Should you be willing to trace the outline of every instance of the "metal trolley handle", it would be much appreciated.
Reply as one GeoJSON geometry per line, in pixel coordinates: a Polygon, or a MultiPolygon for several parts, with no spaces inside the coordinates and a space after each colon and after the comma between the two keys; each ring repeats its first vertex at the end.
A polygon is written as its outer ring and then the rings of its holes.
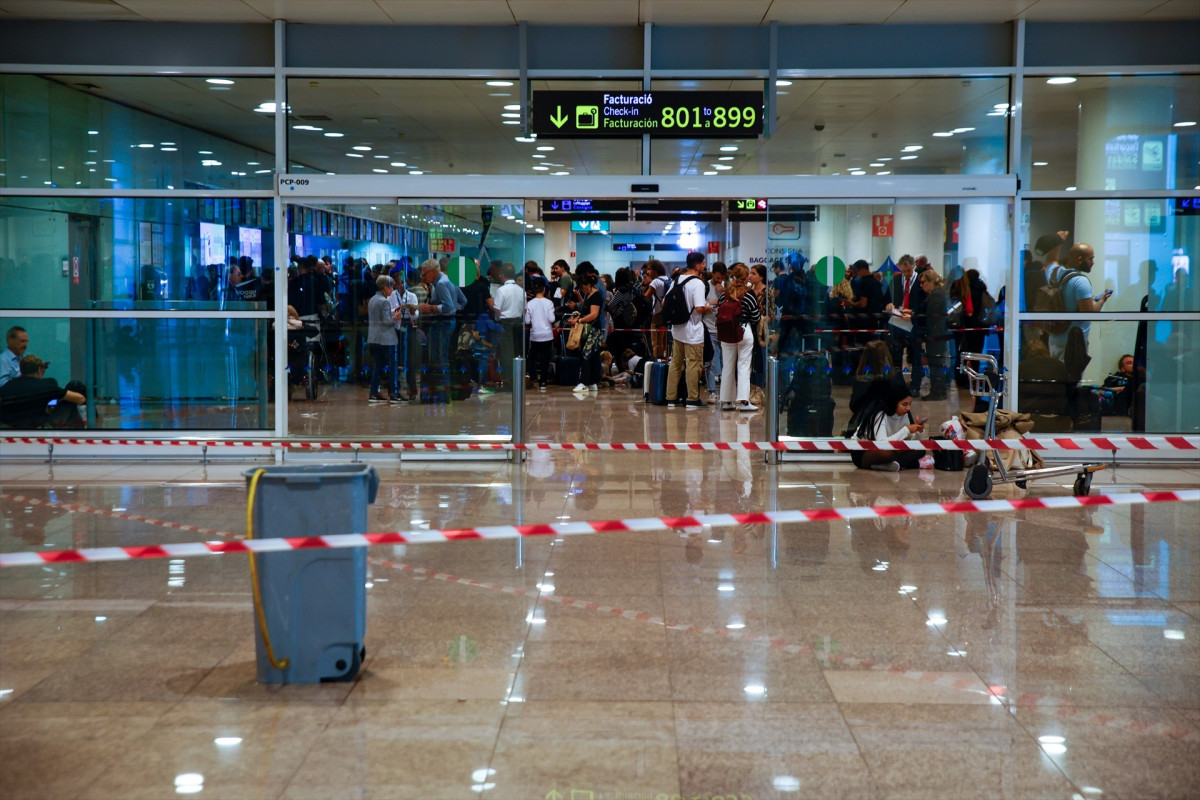
{"type": "Polygon", "coordinates": [[[1003,395],[1003,383],[994,389],[987,375],[989,369],[999,377],[1000,372],[997,360],[993,355],[964,352],[960,354],[960,370],[967,376],[970,394],[975,397],[982,397],[997,400],[1003,395]]]}

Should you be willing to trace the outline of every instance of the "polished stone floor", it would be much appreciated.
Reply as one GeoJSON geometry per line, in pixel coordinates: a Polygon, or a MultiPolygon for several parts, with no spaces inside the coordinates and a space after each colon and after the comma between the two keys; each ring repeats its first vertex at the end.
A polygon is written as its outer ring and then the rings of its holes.
{"type": "MultiPolygon", "coordinates": [[[[1174,504],[691,530],[375,548],[369,565],[365,666],[353,683],[271,686],[256,683],[253,614],[246,558],[234,556],[8,569],[0,572],[0,798],[159,798],[185,794],[214,798],[497,798],[575,800],[826,798],[1195,798],[1200,788],[1200,508],[1174,504]]],[[[380,491],[368,514],[371,531],[951,500],[959,496],[961,472],[856,472],[847,461],[768,465],[749,453],[539,453],[523,463],[379,459],[380,491]]],[[[24,497],[244,533],[246,462],[44,461],[10,458],[0,461],[0,548],[6,551],[192,541],[197,535],[106,515],[27,503],[24,497]]],[[[553,392],[536,408],[533,438],[563,441],[759,439],[762,417],[641,407],[614,391],[581,398],[553,392]]],[[[1125,466],[1098,474],[1093,493],[1200,486],[1200,463],[1164,468],[1125,466]]],[[[1029,495],[1069,495],[1066,478],[1031,484],[1029,495]]],[[[1025,494],[1004,485],[998,499],[1025,494]]]]}

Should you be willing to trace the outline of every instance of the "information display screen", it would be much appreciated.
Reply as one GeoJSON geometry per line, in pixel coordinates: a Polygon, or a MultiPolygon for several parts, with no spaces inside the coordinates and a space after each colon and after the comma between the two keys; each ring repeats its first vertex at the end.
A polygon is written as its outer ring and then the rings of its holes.
{"type": "Polygon", "coordinates": [[[735,91],[718,92],[652,91],[534,91],[532,101],[532,129],[540,137],[634,137],[646,134],[661,137],[743,137],[760,135],[763,130],[763,96],[761,92],[735,91]]]}

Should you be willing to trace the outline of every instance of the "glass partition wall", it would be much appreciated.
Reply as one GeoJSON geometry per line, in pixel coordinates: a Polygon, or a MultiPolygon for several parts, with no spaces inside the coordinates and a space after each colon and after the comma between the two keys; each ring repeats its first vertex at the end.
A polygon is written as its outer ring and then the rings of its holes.
{"type": "Polygon", "coordinates": [[[509,352],[524,352],[523,333],[480,331],[474,305],[457,314],[446,337],[431,318],[401,318],[406,342],[385,365],[379,390],[433,402],[373,406],[367,304],[379,271],[404,280],[405,296],[425,300],[420,265],[432,256],[457,291],[484,299],[530,259],[544,269],[555,259],[637,265],[607,242],[562,248],[566,237],[547,235],[531,204],[559,195],[553,181],[618,176],[703,176],[719,199],[722,177],[840,181],[833,199],[773,192],[765,219],[714,223],[706,236],[724,260],[763,265],[774,302],[766,349],[783,363],[779,430],[787,436],[841,435],[863,352],[877,339],[931,413],[946,416],[972,404],[954,378],[954,354],[970,348],[998,355],[1011,373],[1010,402],[1041,417],[1038,430],[1196,432],[1187,375],[1177,369],[1200,317],[1193,263],[1199,249],[1200,77],[1195,74],[1032,74],[1006,67],[987,74],[836,75],[786,74],[769,88],[765,73],[691,76],[647,71],[644,78],[530,77],[527,90],[617,88],[774,90],[776,118],[772,134],[756,140],[686,139],[538,140],[522,127],[523,90],[514,75],[421,77],[260,71],[251,78],[207,68],[184,75],[134,68],[131,74],[7,74],[0,78],[0,326],[22,326],[58,381],[80,380],[89,392],[87,426],[103,430],[235,431],[253,436],[509,436],[511,410],[503,398],[509,352]],[[272,179],[280,173],[310,176],[521,178],[524,200],[411,200],[383,183],[348,200],[282,198],[272,179]],[[886,311],[863,309],[855,287],[893,296],[903,255],[926,256],[948,304],[983,285],[988,302],[971,324],[917,320],[919,346],[903,346],[886,311]],[[848,189],[866,177],[1019,176],[1021,185],[1007,197],[903,199],[848,189]],[[1051,311],[1034,300],[1054,266],[1090,254],[1069,306],[1051,311]],[[815,353],[825,362],[834,405],[802,402],[815,353]],[[290,285],[311,272],[319,260],[331,291],[301,299],[290,285]],[[276,340],[294,298],[316,322],[276,340]],[[861,260],[868,274],[847,274],[861,260]]]}

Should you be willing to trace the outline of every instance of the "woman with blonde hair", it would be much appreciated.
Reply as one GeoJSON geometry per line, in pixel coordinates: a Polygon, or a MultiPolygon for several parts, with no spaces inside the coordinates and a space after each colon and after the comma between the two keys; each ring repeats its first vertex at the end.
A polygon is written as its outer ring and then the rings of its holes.
{"type": "Polygon", "coordinates": [[[749,268],[739,261],[730,268],[728,285],[718,301],[717,334],[722,347],[723,366],[720,392],[721,410],[734,410],[735,393],[738,411],[754,412],[759,409],[750,402],[750,375],[753,350],[757,344],[756,333],[761,315],[758,297],[748,284],[749,268]]]}

